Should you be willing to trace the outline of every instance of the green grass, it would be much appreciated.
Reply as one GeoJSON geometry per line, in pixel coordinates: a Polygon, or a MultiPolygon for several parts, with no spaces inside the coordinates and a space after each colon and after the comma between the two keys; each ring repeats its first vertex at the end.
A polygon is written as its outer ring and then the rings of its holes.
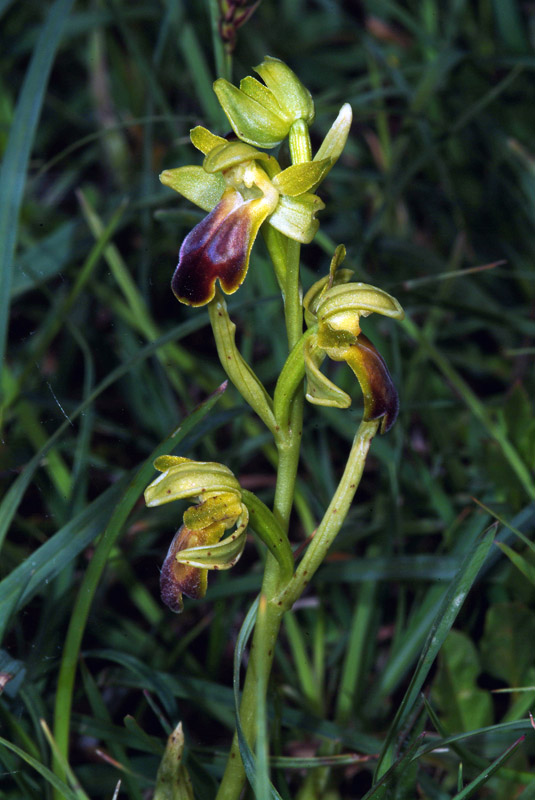
{"type": "MultiPolygon", "coordinates": [[[[218,3],[29,2],[0,4],[2,39],[0,91],[0,325],[2,425],[0,543],[0,668],[6,684],[0,697],[2,789],[5,799],[111,798],[120,779],[120,798],[150,798],[167,735],[183,721],[186,762],[197,800],[213,799],[234,728],[236,703],[265,552],[251,538],[237,567],[210,577],[208,594],[175,617],[159,602],[158,571],[183,511],[175,505],[146,510],[141,499],[157,452],[225,462],[268,506],[274,497],[273,451],[269,438],[232,387],[214,396],[224,377],[211,338],[207,312],[179,306],[168,287],[181,241],[202,214],[157,182],[160,170],[200,161],[189,143],[188,130],[201,122],[223,136],[228,130],[210,83],[229,67],[236,82],[268,53],[287,61],[316,98],[315,149],[344,101],[353,106],[354,123],[346,151],[320,190],[326,204],[316,242],[302,248],[304,289],[325,274],[337,243],[347,246],[346,267],[397,296],[408,316],[401,326],[373,316],[363,325],[388,362],[401,398],[401,416],[389,435],[375,439],[358,494],[336,544],[282,628],[268,690],[267,721],[253,750],[243,749],[250,785],[247,797],[301,800],[535,798],[533,730],[528,716],[535,696],[535,534],[535,371],[535,162],[533,10],[517,0],[342,1],[264,0],[239,33],[231,65],[210,16],[218,3]]],[[[352,376],[337,366],[336,382],[356,399],[348,411],[307,407],[291,543],[299,549],[318,524],[339,480],[362,411],[352,376]]],[[[259,240],[245,285],[228,302],[241,352],[271,391],[287,354],[276,278],[259,240]]]]}

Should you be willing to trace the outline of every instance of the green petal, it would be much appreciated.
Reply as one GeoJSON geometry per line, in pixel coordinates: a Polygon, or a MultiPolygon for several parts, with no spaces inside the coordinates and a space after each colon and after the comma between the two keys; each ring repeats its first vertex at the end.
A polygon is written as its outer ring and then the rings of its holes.
{"type": "Polygon", "coordinates": [[[157,506],[176,500],[204,495],[208,492],[232,492],[239,495],[240,491],[240,486],[233,474],[228,468],[214,462],[197,462],[189,461],[171,467],[164,472],[147,487],[144,494],[146,505],[150,507],[157,506]]]}
{"type": "Polygon", "coordinates": [[[254,68],[269,89],[273,92],[279,103],[286,111],[291,121],[302,119],[309,124],[314,121],[314,104],[311,94],[287,65],[279,59],[267,56],[261,64],[254,68]]]}
{"type": "MultiPolygon", "coordinates": [[[[327,324],[337,329],[344,328],[344,322],[351,317],[367,316],[372,313],[376,313],[396,319],[403,319],[404,315],[403,309],[397,300],[386,292],[373,286],[359,282],[353,282],[333,286],[324,293],[317,304],[316,313],[318,324],[327,324]]],[[[353,327],[349,322],[348,329],[353,327]]]]}
{"type": "Polygon", "coordinates": [[[306,398],[310,403],[323,406],[347,409],[351,404],[351,399],[349,395],[333,383],[321,372],[320,367],[325,357],[325,351],[319,347],[316,336],[310,336],[305,345],[305,370],[307,379],[306,398]]]}
{"type": "Polygon", "coordinates": [[[302,243],[309,243],[313,238],[319,226],[319,222],[313,218],[315,213],[325,207],[321,199],[314,194],[304,194],[297,198],[282,196],[274,212],[268,219],[271,225],[286,236],[302,243]]]}
{"type": "Polygon", "coordinates": [[[208,154],[214,148],[222,144],[226,144],[227,140],[210,132],[209,130],[201,126],[197,126],[190,131],[190,138],[194,146],[204,154],[208,154]]]}
{"type": "Polygon", "coordinates": [[[328,132],[321,145],[313,161],[324,160],[322,159],[331,158],[331,167],[337,161],[343,150],[347,140],[352,120],[352,110],[350,105],[346,102],[342,107],[335,121],[328,132]]]}
{"type": "Polygon", "coordinates": [[[218,146],[209,152],[204,161],[203,168],[207,173],[213,173],[225,171],[233,168],[246,161],[260,160],[265,161],[269,160],[269,155],[259,151],[244,142],[225,142],[225,144],[218,146]]]}
{"type": "Polygon", "coordinates": [[[313,284],[304,297],[303,304],[305,312],[305,322],[309,328],[317,323],[317,308],[320,300],[328,289],[335,285],[346,283],[350,282],[354,272],[348,269],[341,269],[340,266],[344,259],[346,254],[346,250],[344,245],[338,245],[332,258],[330,268],[329,274],[313,284]]]}
{"type": "Polygon", "coordinates": [[[291,122],[285,119],[235,87],[224,79],[218,79],[214,84],[214,90],[223,109],[236,135],[245,142],[258,147],[272,148],[279,144],[288,134],[291,122]]]}
{"type": "Polygon", "coordinates": [[[168,186],[204,210],[211,211],[219,202],[225,189],[225,181],[221,174],[209,174],[200,166],[185,166],[179,168],[164,171],[160,176],[160,180],[164,185],[168,186]]]}
{"type": "Polygon", "coordinates": [[[295,197],[309,191],[313,186],[317,186],[330,169],[330,159],[323,159],[325,160],[292,165],[275,176],[272,182],[281,193],[288,196],[295,197]]]}

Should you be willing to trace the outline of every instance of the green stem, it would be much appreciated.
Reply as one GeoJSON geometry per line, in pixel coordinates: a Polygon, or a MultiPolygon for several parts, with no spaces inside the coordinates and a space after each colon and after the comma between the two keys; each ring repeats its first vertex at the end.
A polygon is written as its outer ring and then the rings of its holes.
{"type": "Polygon", "coordinates": [[[303,311],[299,275],[300,243],[288,239],[287,251],[286,289],[285,294],[285,317],[289,349],[291,350],[302,335],[302,327],[303,311]]]}
{"type": "Polygon", "coordinates": [[[220,19],[220,11],[217,0],[208,0],[208,4],[211,20],[212,42],[215,60],[215,75],[230,81],[232,80],[232,56],[225,46],[221,37],[219,25],[220,19]]]}
{"type": "Polygon", "coordinates": [[[327,552],[339,531],[347,515],[362,475],[368,451],[372,440],[378,429],[379,421],[362,421],[354,439],[352,447],[343,475],[329,506],[318,528],[314,537],[298,567],[289,587],[281,593],[275,602],[282,602],[285,608],[290,608],[300,596],[308,584],[311,578],[323,561],[327,552]]]}
{"type": "MultiPolygon", "coordinates": [[[[240,706],[240,720],[246,740],[253,748],[257,731],[258,709],[265,701],[267,681],[271,668],[277,638],[285,609],[282,601],[274,599],[278,591],[279,565],[272,554],[268,552],[261,592],[265,605],[265,612],[257,617],[240,706]]],[[[302,432],[304,394],[295,386],[291,398],[286,405],[289,423],[284,436],[275,435],[278,454],[277,477],[273,513],[281,528],[287,533],[294,500],[302,432]]],[[[285,269],[278,263],[277,276],[285,281],[284,294],[285,321],[290,352],[295,347],[303,332],[303,313],[299,271],[300,253],[300,243],[288,239],[286,245],[286,260],[285,269]]],[[[245,781],[245,772],[241,758],[238,739],[235,734],[226,768],[216,800],[238,800],[245,781]]],[[[293,163],[301,163],[311,159],[310,144],[307,125],[294,124],[293,133],[290,137],[290,146],[293,163]]],[[[279,247],[278,252],[283,253],[283,249],[279,247]]]]}
{"type": "MultiPolygon", "coordinates": [[[[250,746],[254,746],[256,731],[259,684],[258,678],[262,675],[269,675],[273,659],[275,645],[285,609],[279,604],[272,602],[278,590],[279,567],[275,558],[268,551],[261,593],[266,599],[266,609],[264,615],[258,617],[253,636],[240,707],[240,719],[244,735],[250,746]]],[[[287,531],[292,506],[299,453],[300,437],[294,437],[294,443],[289,446],[279,447],[279,461],[273,513],[280,525],[287,531]]],[[[238,800],[245,781],[245,772],[241,758],[238,737],[235,733],[227,764],[217,796],[215,800],[238,800]]]]}
{"type": "Polygon", "coordinates": [[[302,335],[291,351],[279,376],[274,394],[274,410],[275,418],[280,429],[280,436],[286,436],[291,429],[291,416],[296,393],[301,385],[305,374],[305,364],[303,356],[303,351],[308,338],[317,333],[317,326],[313,326],[302,335]]]}

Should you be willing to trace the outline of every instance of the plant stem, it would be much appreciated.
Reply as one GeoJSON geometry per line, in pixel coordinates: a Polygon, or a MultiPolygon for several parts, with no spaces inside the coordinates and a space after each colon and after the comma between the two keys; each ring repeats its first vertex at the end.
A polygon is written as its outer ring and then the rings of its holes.
{"type": "MultiPolygon", "coordinates": [[[[279,567],[275,558],[268,552],[261,592],[265,605],[265,612],[258,616],[254,631],[240,708],[240,720],[246,740],[253,748],[257,732],[257,709],[265,700],[267,681],[271,668],[277,638],[285,609],[282,602],[274,601],[279,585],[279,567]]],[[[298,388],[290,402],[289,425],[284,437],[275,437],[278,453],[277,477],[273,510],[274,516],[287,534],[294,500],[296,479],[300,453],[303,416],[303,393],[298,388]]],[[[289,238],[286,243],[286,259],[285,270],[279,269],[277,274],[285,277],[284,296],[284,305],[289,351],[296,345],[303,333],[303,313],[299,274],[300,256],[300,244],[289,238]]],[[[235,734],[224,775],[217,796],[217,800],[238,800],[245,781],[245,772],[241,758],[238,739],[235,734]]],[[[300,163],[311,159],[310,142],[307,125],[295,125],[294,135],[290,139],[292,163],[300,163]]]]}
{"type": "Polygon", "coordinates": [[[215,72],[216,76],[230,81],[232,78],[232,56],[225,47],[224,43],[221,37],[219,26],[220,16],[220,12],[217,0],[208,0],[208,6],[211,20],[212,42],[215,59],[215,72]]]}
{"type": "MultiPolygon", "coordinates": [[[[269,674],[273,659],[275,644],[284,614],[300,596],[308,584],[310,579],[320,565],[341,527],[349,510],[362,475],[369,447],[379,425],[379,421],[362,421],[356,434],[348,460],[341,480],[313,540],[288,586],[278,596],[274,594],[278,575],[278,566],[274,557],[268,554],[261,593],[267,600],[265,614],[258,618],[253,637],[240,708],[240,719],[244,734],[250,746],[254,745],[256,733],[256,715],[259,673],[269,674]]],[[[291,511],[293,496],[288,490],[295,482],[296,458],[292,447],[279,450],[280,456],[274,512],[282,525],[285,516],[291,511]]],[[[216,800],[238,800],[245,780],[245,771],[241,760],[238,739],[235,734],[227,765],[216,800]]]]}
{"type": "Polygon", "coordinates": [[[282,600],[284,608],[290,608],[300,596],[308,584],[311,578],[323,561],[327,552],[345,520],[361,478],[371,442],[377,431],[380,420],[366,421],[362,420],[354,439],[351,451],[342,477],[334,495],[312,541],[298,567],[289,588],[283,591],[278,601],[282,600]]]}
{"type": "MultiPolygon", "coordinates": [[[[258,693],[262,688],[258,680],[259,675],[269,676],[276,642],[284,611],[282,606],[272,602],[279,585],[279,566],[274,557],[268,552],[261,593],[266,598],[266,611],[256,622],[240,707],[240,719],[244,734],[252,748],[256,737],[258,693]]],[[[276,441],[278,452],[277,478],[273,510],[274,515],[284,531],[288,532],[290,517],[293,505],[302,431],[303,401],[302,392],[297,391],[291,404],[288,436],[276,441]]],[[[286,274],[285,311],[288,340],[290,351],[302,335],[302,309],[299,284],[299,265],[300,245],[288,239],[286,274]]],[[[245,783],[245,773],[240,753],[238,738],[235,733],[226,767],[216,800],[237,800],[245,783]]]]}
{"type": "MultiPolygon", "coordinates": [[[[256,729],[258,694],[258,674],[269,675],[273,659],[275,645],[285,609],[272,601],[278,589],[279,567],[274,557],[268,552],[261,593],[267,600],[265,613],[258,617],[253,636],[240,707],[240,719],[244,735],[252,748],[256,737],[256,729]]],[[[293,424],[291,429],[293,433],[287,444],[279,445],[279,459],[273,513],[283,529],[287,532],[292,508],[300,448],[301,430],[300,425],[295,425],[302,419],[302,401],[294,405],[291,417],[293,424]]],[[[245,773],[240,754],[238,738],[235,733],[226,767],[216,800],[235,800],[239,797],[245,781],[245,773]]]]}

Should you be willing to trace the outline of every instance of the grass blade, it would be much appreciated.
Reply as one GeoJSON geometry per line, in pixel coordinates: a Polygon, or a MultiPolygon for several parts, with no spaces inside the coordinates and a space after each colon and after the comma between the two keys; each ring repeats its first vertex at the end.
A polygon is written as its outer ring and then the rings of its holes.
{"type": "Polygon", "coordinates": [[[58,796],[63,800],[88,800],[87,795],[72,791],[65,782],[61,780],[52,772],[39,761],[31,756],[23,750],[0,736],[0,744],[18,756],[45,778],[46,781],[51,784],[58,793],[58,796]]]}
{"type": "Polygon", "coordinates": [[[418,663],[406,693],[399,707],[386,739],[377,767],[376,774],[379,778],[385,770],[380,767],[389,767],[392,756],[392,745],[395,737],[411,711],[419,695],[422,686],[437,655],[465,600],[492,545],[495,530],[492,526],[468,553],[456,578],[452,583],[439,609],[427,638],[418,663]]]}
{"type": "Polygon", "coordinates": [[[0,206],[0,384],[6,344],[13,265],[17,236],[18,223],[24,190],[26,173],[49,76],[60,41],[65,21],[75,0],[57,0],[50,9],[45,23],[41,28],[16,109],[0,173],[0,185],[2,189],[2,202],[0,206]]]}
{"type": "MultiPolygon", "coordinates": [[[[73,687],[79,652],[85,626],[96,589],[112,548],[122,531],[125,522],[132,509],[153,475],[153,460],[159,456],[170,453],[187,435],[193,433],[196,427],[211,410],[226,388],[226,382],[201,406],[184,420],[178,429],[172,432],[168,438],[156,448],[141,466],[115,510],[90,563],[81,585],[72,615],[64,647],[61,667],[59,673],[55,709],[55,738],[60,752],[66,757],[68,752],[68,746],[73,687]]],[[[63,775],[62,767],[56,762],[56,769],[63,775]]]]}
{"type": "Polygon", "coordinates": [[[453,798],[453,800],[467,800],[471,797],[483,786],[487,783],[489,779],[518,748],[525,738],[523,735],[501,755],[482,773],[453,798]]]}

